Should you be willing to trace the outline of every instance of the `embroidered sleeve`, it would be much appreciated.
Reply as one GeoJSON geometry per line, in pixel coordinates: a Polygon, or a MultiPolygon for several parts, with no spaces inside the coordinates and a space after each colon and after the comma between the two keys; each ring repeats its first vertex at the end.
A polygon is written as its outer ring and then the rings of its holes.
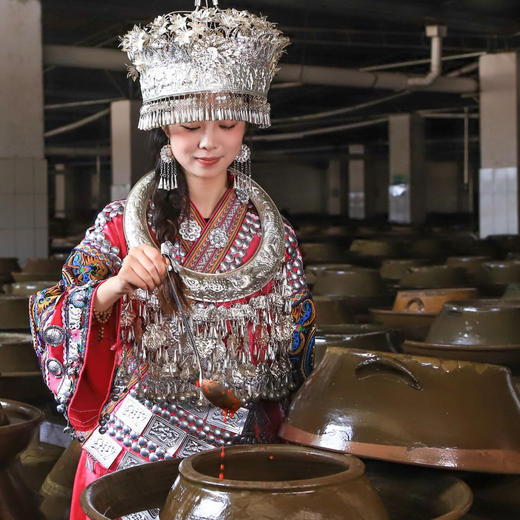
{"type": "Polygon", "coordinates": [[[286,233],[286,271],[289,284],[292,290],[292,316],[294,325],[293,338],[290,356],[294,378],[298,388],[312,371],[314,360],[315,314],[314,303],[306,282],[301,254],[299,250],[296,236],[291,226],[286,221],[285,225],[286,233]]]}
{"type": "MultiPolygon", "coordinates": [[[[117,272],[121,263],[120,250],[121,246],[118,220],[122,220],[123,204],[118,201],[107,206],[98,216],[93,226],[87,230],[85,237],[79,245],[71,252],[62,269],[62,277],[59,283],[52,287],[36,293],[30,299],[30,319],[34,346],[45,382],[54,394],[59,405],[58,410],[66,414],[75,394],[81,378],[89,378],[86,384],[95,389],[97,382],[92,380],[84,369],[86,355],[90,344],[98,338],[98,323],[92,319],[92,305],[95,293],[100,283],[117,272]]],[[[113,352],[106,356],[101,355],[100,361],[110,363],[113,352]]],[[[114,335],[107,334],[104,342],[114,342],[114,335]]],[[[110,344],[104,347],[110,353],[110,344]]]]}

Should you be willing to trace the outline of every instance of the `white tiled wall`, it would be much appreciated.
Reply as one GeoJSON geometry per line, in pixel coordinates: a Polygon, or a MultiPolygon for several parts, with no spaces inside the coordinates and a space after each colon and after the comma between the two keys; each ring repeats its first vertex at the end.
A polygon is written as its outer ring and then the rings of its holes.
{"type": "Polygon", "coordinates": [[[0,256],[17,256],[22,263],[29,257],[44,257],[48,255],[47,168],[46,161],[41,159],[21,158],[0,159],[0,256]]]}
{"type": "Polygon", "coordinates": [[[480,170],[479,194],[480,202],[480,236],[483,238],[490,235],[503,234],[517,234],[519,231],[519,225],[518,176],[517,168],[512,167],[508,168],[484,168],[480,170]]]}

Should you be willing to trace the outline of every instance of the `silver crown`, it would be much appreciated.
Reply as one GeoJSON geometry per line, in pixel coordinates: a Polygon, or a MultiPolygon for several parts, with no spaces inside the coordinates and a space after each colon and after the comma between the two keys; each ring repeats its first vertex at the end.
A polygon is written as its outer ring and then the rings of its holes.
{"type": "Polygon", "coordinates": [[[139,77],[143,99],[139,124],[139,129],[148,130],[165,125],[207,120],[231,120],[246,121],[261,127],[270,127],[270,106],[267,100],[267,93],[277,68],[278,61],[289,40],[264,17],[235,9],[201,8],[197,6],[193,12],[174,12],[158,17],[144,28],[136,26],[122,37],[121,48],[127,53],[132,64],[128,68],[128,75],[135,80],[139,77]]]}

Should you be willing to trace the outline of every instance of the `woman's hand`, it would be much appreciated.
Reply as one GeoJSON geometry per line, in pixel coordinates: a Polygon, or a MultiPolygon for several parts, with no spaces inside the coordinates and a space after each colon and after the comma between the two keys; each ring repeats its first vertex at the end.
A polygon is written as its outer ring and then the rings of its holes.
{"type": "Polygon", "coordinates": [[[122,294],[126,294],[137,288],[145,290],[152,291],[156,288],[161,285],[167,273],[168,262],[155,247],[148,245],[141,245],[131,249],[123,261],[122,267],[116,277],[119,281],[122,294]]]}
{"type": "Polygon", "coordinates": [[[117,275],[110,278],[101,285],[96,292],[94,307],[96,311],[103,312],[109,309],[118,299],[136,289],[140,288],[145,290],[152,291],[161,284],[167,274],[168,262],[160,253],[159,250],[149,245],[141,245],[131,249],[123,261],[122,266],[117,275]]]}

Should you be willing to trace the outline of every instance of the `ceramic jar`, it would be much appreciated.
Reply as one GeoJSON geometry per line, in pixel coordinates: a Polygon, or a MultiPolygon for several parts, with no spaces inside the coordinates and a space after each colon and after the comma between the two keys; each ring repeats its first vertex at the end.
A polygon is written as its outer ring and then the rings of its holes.
{"type": "Polygon", "coordinates": [[[485,364],[397,354],[331,347],[320,364],[297,392],[279,434],[283,439],[296,443],[394,462],[472,471],[503,473],[520,473],[520,403],[515,391],[510,371],[503,367],[485,364]]]}
{"type": "Polygon", "coordinates": [[[260,518],[270,519],[301,520],[303,511],[305,516],[314,520],[379,520],[388,519],[383,503],[364,474],[364,464],[355,457],[297,446],[277,445],[226,446],[223,459],[220,449],[203,452],[183,460],[179,467],[179,477],[173,485],[160,515],[160,520],[256,520],[260,518]]]}

